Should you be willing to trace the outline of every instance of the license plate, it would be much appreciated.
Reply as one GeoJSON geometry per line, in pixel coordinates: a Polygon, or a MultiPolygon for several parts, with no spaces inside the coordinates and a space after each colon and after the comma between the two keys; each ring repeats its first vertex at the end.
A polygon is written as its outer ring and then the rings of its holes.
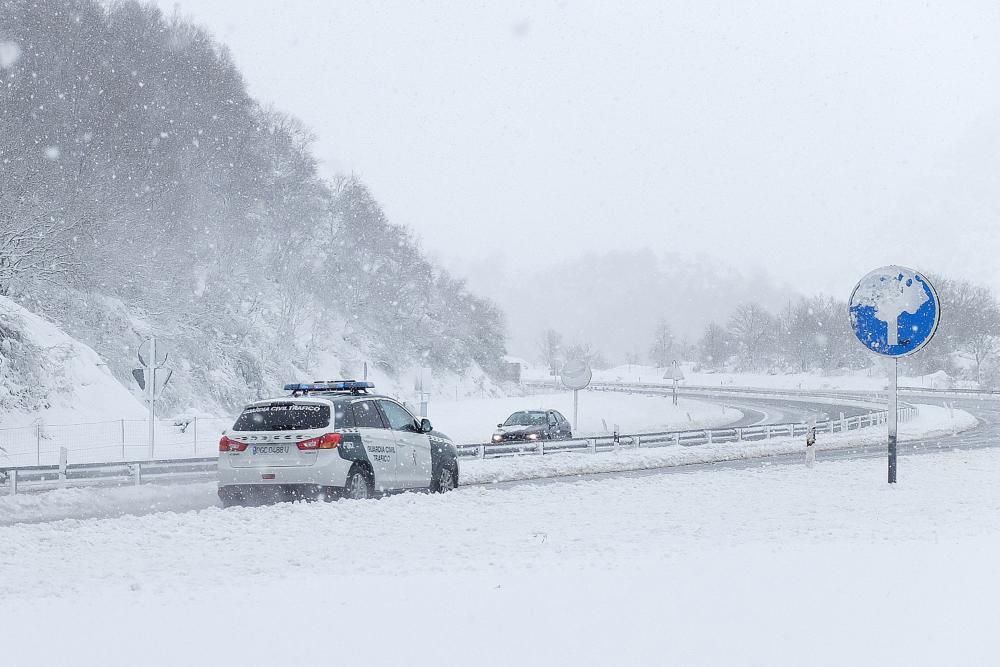
{"type": "Polygon", "coordinates": [[[251,449],[251,455],[280,455],[289,453],[290,449],[290,445],[254,445],[251,449]]]}

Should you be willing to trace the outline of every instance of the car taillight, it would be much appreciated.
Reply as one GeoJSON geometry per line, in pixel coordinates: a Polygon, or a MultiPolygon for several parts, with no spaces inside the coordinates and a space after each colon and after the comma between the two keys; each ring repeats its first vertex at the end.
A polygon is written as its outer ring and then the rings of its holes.
{"type": "Polygon", "coordinates": [[[341,443],[342,438],[340,433],[328,433],[318,437],[302,441],[297,444],[298,449],[303,450],[334,449],[341,443]]]}
{"type": "Polygon", "coordinates": [[[224,435],[223,435],[219,443],[219,452],[241,452],[247,450],[248,444],[231,439],[224,435]]]}

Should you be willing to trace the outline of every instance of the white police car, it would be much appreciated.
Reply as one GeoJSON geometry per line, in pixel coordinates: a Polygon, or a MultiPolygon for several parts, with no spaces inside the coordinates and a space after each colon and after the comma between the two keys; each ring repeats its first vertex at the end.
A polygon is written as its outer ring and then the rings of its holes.
{"type": "Polygon", "coordinates": [[[286,384],[289,396],[259,401],[248,405],[219,442],[219,496],[224,506],[299,499],[369,498],[376,495],[416,489],[444,492],[457,488],[459,473],[456,447],[448,437],[433,430],[429,420],[416,418],[404,406],[390,397],[370,394],[372,382],[345,381],[286,384]]]}

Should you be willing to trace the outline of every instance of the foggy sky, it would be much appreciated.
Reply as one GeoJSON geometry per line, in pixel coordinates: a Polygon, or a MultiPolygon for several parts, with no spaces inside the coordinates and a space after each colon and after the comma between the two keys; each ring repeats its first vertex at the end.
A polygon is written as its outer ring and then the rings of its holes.
{"type": "MultiPolygon", "coordinates": [[[[301,118],[318,134],[317,151],[325,170],[354,172],[368,182],[393,221],[413,228],[431,254],[466,271],[481,261],[542,260],[610,249],[648,248],[692,256],[702,252],[730,265],[763,266],[780,280],[806,292],[821,290],[845,298],[858,278],[879,264],[898,263],[980,280],[1000,289],[994,256],[1000,247],[994,222],[1000,214],[1000,129],[1000,5],[990,2],[911,3],[907,2],[628,2],[434,2],[182,0],[180,13],[204,25],[230,47],[253,95],[301,118]]],[[[176,3],[159,2],[168,14],[176,3]]]]}

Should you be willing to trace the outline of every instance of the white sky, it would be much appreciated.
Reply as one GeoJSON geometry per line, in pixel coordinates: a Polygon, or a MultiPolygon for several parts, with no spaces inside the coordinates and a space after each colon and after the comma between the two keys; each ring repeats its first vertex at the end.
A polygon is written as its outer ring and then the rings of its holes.
{"type": "MultiPolygon", "coordinates": [[[[846,298],[857,279],[877,265],[895,263],[982,280],[1000,289],[1000,235],[994,229],[1000,206],[997,110],[1000,105],[1000,5],[994,2],[665,2],[436,2],[183,0],[178,8],[229,46],[254,95],[302,118],[318,134],[317,153],[329,171],[353,171],[368,182],[392,219],[415,230],[432,256],[464,263],[505,255],[537,261],[610,248],[650,248],[686,254],[707,253],[731,264],[758,264],[804,291],[822,290],[846,298]],[[979,183],[965,191],[968,176],[979,183]]],[[[176,3],[158,2],[168,14],[176,3]]]]}

